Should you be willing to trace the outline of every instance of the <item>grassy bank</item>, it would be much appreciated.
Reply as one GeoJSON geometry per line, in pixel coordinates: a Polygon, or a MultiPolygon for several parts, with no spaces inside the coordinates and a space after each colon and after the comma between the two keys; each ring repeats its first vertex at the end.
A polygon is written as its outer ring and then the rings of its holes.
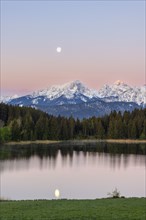
{"type": "Polygon", "coordinates": [[[9,142],[4,143],[7,145],[15,145],[19,144],[17,145],[29,144],[27,145],[32,144],[50,144],[67,143],[71,144],[90,143],[88,144],[97,143],[114,143],[121,144],[119,143],[123,144],[125,143],[129,144],[133,144],[146,143],[146,140],[130,139],[81,139],[83,140],[77,139],[73,139],[75,140],[67,140],[63,141],[59,140],[43,140],[29,141],[25,141],[9,142]]]}
{"type": "Polygon", "coordinates": [[[146,220],[146,198],[121,198],[119,199],[107,199],[85,200],[46,200],[24,201],[1,201],[0,206],[0,219],[3,220],[146,220]]]}

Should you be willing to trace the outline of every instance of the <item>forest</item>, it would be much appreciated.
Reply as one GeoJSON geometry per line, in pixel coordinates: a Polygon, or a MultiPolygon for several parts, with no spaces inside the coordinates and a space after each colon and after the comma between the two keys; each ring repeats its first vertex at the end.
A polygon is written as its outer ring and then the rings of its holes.
{"type": "Polygon", "coordinates": [[[28,140],[60,140],[83,139],[87,139],[91,138],[95,139],[146,139],[146,109],[136,109],[132,112],[125,111],[124,113],[114,111],[109,114],[111,115],[106,115],[103,117],[97,117],[85,118],[81,120],[71,117],[67,118],[60,116],[56,117],[36,109],[28,107],[23,107],[8,105],[0,102],[0,142],[28,140]]]}

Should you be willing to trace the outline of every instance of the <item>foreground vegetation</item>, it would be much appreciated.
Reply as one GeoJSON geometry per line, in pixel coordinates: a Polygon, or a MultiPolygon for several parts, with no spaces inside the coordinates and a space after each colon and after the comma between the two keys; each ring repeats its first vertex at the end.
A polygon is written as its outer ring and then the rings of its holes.
{"type": "Polygon", "coordinates": [[[110,114],[103,117],[94,117],[87,119],[80,120],[78,119],[74,119],[73,117],[67,118],[59,116],[57,117],[49,115],[39,110],[34,109],[29,107],[24,107],[12,106],[1,103],[0,106],[0,142],[10,141],[43,140],[60,140],[83,139],[88,139],[86,138],[97,139],[146,139],[146,109],[136,109],[132,112],[124,112],[122,115],[121,112],[117,112],[115,111],[110,114]]]}
{"type": "Polygon", "coordinates": [[[16,219],[23,220],[60,220],[96,220],[146,220],[146,198],[130,198],[124,199],[126,198],[109,199],[84,200],[45,200],[23,201],[1,201],[0,208],[0,219],[3,220],[18,220],[16,219]]]}

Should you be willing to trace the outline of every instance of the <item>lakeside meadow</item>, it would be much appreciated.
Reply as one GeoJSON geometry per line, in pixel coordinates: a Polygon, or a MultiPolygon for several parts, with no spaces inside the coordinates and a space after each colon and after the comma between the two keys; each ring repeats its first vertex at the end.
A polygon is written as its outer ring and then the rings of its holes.
{"type": "Polygon", "coordinates": [[[122,198],[114,199],[110,198],[110,199],[83,200],[45,200],[23,201],[1,201],[0,206],[0,219],[3,220],[34,220],[77,220],[75,219],[82,220],[140,220],[146,220],[146,198],[122,198]]]}

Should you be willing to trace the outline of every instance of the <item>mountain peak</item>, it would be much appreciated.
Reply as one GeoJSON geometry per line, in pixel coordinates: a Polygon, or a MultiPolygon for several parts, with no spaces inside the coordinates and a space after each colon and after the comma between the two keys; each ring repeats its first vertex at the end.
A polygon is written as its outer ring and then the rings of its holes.
{"type": "Polygon", "coordinates": [[[73,80],[75,81],[71,81],[70,83],[77,84],[84,84],[79,80],[73,80]]]}
{"type": "MultiPolygon", "coordinates": [[[[98,91],[89,88],[80,81],[79,80],[75,80],[64,84],[62,85],[56,85],[48,87],[45,89],[39,90],[27,95],[22,99],[26,98],[28,104],[29,100],[31,104],[41,103],[54,103],[59,105],[64,104],[72,104],[83,103],[91,101],[102,98],[103,101],[110,102],[120,101],[129,102],[134,102],[138,104],[146,103],[145,99],[146,93],[145,87],[134,87],[130,86],[119,80],[117,80],[114,84],[110,85],[106,85],[98,91]]],[[[11,97],[4,100],[4,98],[0,99],[0,103],[1,101],[9,103],[13,100],[18,103],[20,102],[21,96],[19,99],[15,97],[11,98],[11,97]]]]}
{"type": "Polygon", "coordinates": [[[73,81],[66,83],[62,85],[56,85],[49,87],[46,89],[34,92],[32,95],[33,98],[40,96],[44,96],[49,99],[52,100],[60,97],[63,96],[68,99],[72,99],[76,97],[76,96],[80,97],[78,96],[83,97],[83,96],[87,98],[91,98],[96,96],[97,98],[97,91],[90,89],[81,82],[78,80],[74,80],[76,81],[73,81]]]}
{"type": "MultiPolygon", "coordinates": [[[[84,87],[86,87],[81,81],[77,80],[73,81],[71,81],[67,83],[62,85],[61,87],[64,88],[62,87],[67,88],[72,88],[76,87],[78,89],[82,87],[86,88],[84,87]]],[[[59,85],[59,87],[60,87],[60,86],[59,85]]]]}
{"type": "Polygon", "coordinates": [[[121,85],[125,84],[123,81],[119,80],[118,80],[114,82],[114,85],[121,85]]]}

